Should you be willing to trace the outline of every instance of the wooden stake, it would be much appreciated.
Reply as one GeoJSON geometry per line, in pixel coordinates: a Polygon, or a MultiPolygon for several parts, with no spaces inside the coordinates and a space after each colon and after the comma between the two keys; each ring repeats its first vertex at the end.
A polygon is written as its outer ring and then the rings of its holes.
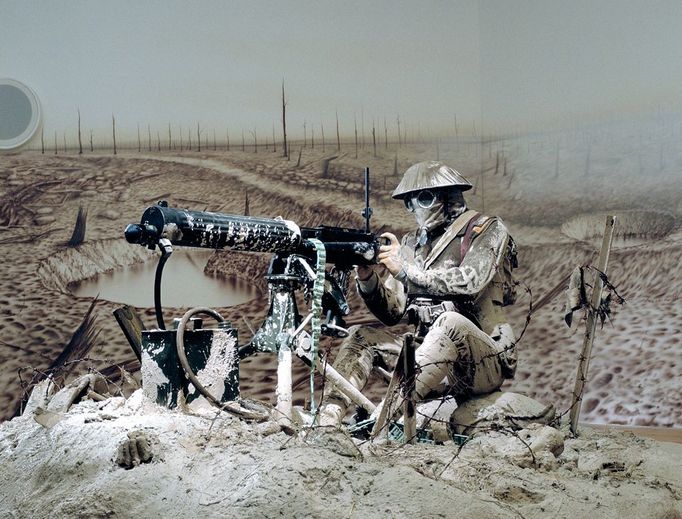
{"type": "Polygon", "coordinates": [[[603,282],[598,272],[606,274],[615,224],[615,216],[609,215],[606,219],[606,225],[602,245],[598,259],[597,272],[589,308],[585,335],[577,371],[570,414],[570,429],[573,434],[577,434],[577,429],[583,395],[585,388],[596,327],[598,317],[596,310],[601,302],[603,282]]]}
{"type": "Polygon", "coordinates": [[[415,354],[414,337],[410,334],[406,334],[404,342],[404,359],[403,372],[404,391],[403,412],[404,434],[404,443],[414,444],[416,441],[416,418],[414,397],[415,377],[415,354]]]}

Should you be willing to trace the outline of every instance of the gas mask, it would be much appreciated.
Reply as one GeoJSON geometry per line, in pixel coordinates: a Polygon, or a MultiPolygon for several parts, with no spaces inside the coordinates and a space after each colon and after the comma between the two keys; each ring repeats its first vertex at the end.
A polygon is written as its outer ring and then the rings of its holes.
{"type": "Polygon", "coordinates": [[[425,189],[420,191],[412,193],[411,196],[404,198],[404,202],[406,207],[409,211],[414,213],[419,229],[417,243],[422,247],[428,240],[429,234],[435,229],[439,228],[444,223],[448,222],[462,214],[466,209],[466,205],[460,190],[451,190],[446,193],[439,191],[429,189],[425,189]]]}

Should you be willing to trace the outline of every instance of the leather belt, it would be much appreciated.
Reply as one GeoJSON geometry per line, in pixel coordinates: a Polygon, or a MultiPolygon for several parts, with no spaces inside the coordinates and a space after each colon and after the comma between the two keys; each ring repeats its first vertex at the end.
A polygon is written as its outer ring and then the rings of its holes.
{"type": "Polygon", "coordinates": [[[456,311],[456,305],[451,301],[444,301],[434,304],[433,300],[428,298],[415,298],[409,305],[407,309],[408,323],[416,325],[421,328],[430,326],[443,312],[456,311]]]}

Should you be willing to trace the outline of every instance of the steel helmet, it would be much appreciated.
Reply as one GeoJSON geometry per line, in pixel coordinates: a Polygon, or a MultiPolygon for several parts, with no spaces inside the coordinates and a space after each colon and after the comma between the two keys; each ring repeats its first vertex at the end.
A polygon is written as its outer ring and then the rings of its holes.
{"type": "Polygon", "coordinates": [[[434,161],[426,161],[415,164],[408,168],[399,184],[392,194],[393,199],[404,199],[409,193],[426,189],[457,188],[463,191],[473,188],[472,184],[462,175],[454,169],[440,162],[434,161]]]}

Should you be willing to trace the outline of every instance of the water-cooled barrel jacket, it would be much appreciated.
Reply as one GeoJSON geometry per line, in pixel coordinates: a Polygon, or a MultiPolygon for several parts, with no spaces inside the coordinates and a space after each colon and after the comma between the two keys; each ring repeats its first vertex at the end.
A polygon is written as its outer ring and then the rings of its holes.
{"type": "Polygon", "coordinates": [[[456,220],[449,225],[453,228],[462,227],[454,236],[446,230],[439,236],[428,242],[422,247],[417,245],[417,231],[409,233],[402,238],[400,253],[403,259],[406,278],[404,284],[389,274],[384,280],[374,273],[366,282],[358,282],[358,291],[372,313],[385,324],[390,326],[399,323],[411,301],[418,297],[428,297],[437,301],[449,300],[454,302],[459,312],[468,318],[506,350],[503,363],[509,376],[513,376],[516,364],[515,339],[503,308],[504,296],[504,278],[501,274],[506,267],[505,262],[510,236],[505,225],[500,218],[476,215],[469,225],[460,226],[456,220]],[[473,237],[466,250],[462,252],[462,244],[468,229],[473,237]],[[446,240],[447,246],[443,247],[439,240],[446,240]],[[441,253],[429,255],[432,251],[441,253]]]}

